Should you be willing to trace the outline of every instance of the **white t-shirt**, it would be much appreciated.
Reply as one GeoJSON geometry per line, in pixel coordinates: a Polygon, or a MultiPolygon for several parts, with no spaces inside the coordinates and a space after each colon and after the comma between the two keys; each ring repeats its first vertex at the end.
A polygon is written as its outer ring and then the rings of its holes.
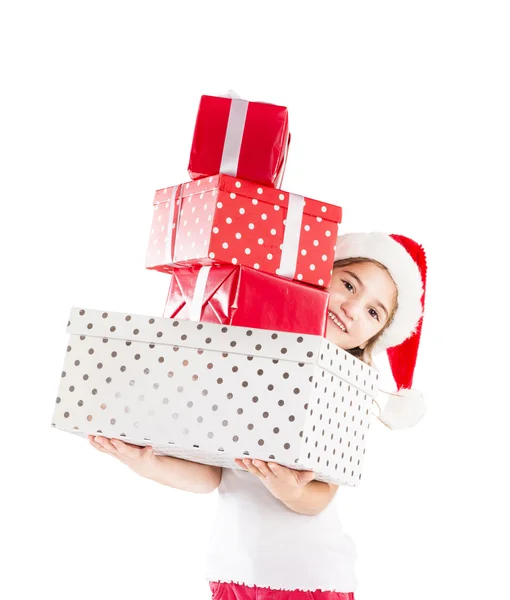
{"type": "Polygon", "coordinates": [[[294,512],[273,496],[256,476],[244,470],[224,468],[219,489],[217,512],[208,546],[206,578],[210,581],[232,582],[252,586],[291,590],[354,592],[357,585],[354,566],[357,554],[353,540],[344,532],[334,502],[330,503],[319,515],[309,516],[294,512]]]}

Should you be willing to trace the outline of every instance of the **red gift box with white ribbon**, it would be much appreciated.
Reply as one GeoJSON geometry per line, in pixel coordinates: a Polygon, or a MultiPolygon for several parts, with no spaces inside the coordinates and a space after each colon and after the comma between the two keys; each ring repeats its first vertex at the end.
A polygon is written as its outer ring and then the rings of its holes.
{"type": "Polygon", "coordinates": [[[256,328],[324,336],[327,322],[327,313],[329,294],[325,290],[275,276],[242,266],[214,266],[176,267],[172,276],[163,317],[256,328]]]}
{"type": "Polygon", "coordinates": [[[198,110],[188,168],[189,175],[193,180],[221,173],[253,181],[270,186],[277,186],[281,184],[290,137],[288,123],[288,111],[286,107],[262,102],[250,102],[239,98],[219,97],[204,95],[201,99],[198,110]]]}
{"type": "Polygon", "coordinates": [[[184,266],[222,264],[240,264],[259,270],[320,287],[328,287],[331,280],[338,227],[342,217],[342,207],[221,174],[157,191],[154,200],[154,214],[145,268],[170,273],[175,265],[184,266]]]}

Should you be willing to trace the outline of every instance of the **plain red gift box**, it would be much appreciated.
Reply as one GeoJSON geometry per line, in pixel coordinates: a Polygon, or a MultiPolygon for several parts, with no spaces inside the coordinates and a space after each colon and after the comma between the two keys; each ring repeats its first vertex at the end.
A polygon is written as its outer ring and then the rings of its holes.
{"type": "Polygon", "coordinates": [[[272,186],[281,184],[286,156],[290,140],[288,121],[288,111],[286,107],[267,103],[246,101],[238,98],[220,97],[203,95],[199,103],[188,167],[189,176],[194,180],[221,173],[272,186]]]}
{"type": "Polygon", "coordinates": [[[341,207],[221,174],[157,191],[154,200],[154,212],[146,264],[146,268],[170,273],[175,265],[239,264],[320,287],[328,287],[331,280],[338,226],[342,218],[341,207]],[[292,222],[286,227],[287,219],[292,222]]]}
{"type": "Polygon", "coordinates": [[[327,291],[242,266],[216,266],[204,267],[197,266],[186,268],[175,268],[172,276],[163,317],[225,324],[262,329],[319,335],[324,337],[327,323],[327,315],[329,295],[327,291]]]}

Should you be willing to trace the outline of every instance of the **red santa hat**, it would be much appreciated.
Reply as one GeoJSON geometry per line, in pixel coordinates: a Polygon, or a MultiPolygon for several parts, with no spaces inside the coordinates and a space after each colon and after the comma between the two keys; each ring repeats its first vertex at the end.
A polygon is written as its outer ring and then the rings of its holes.
{"type": "Polygon", "coordinates": [[[392,372],[398,391],[390,395],[385,407],[377,417],[392,430],[413,427],[425,414],[425,405],[422,393],[412,388],[413,376],[416,363],[423,319],[427,269],[425,252],[422,246],[411,239],[401,235],[374,232],[372,233],[348,233],[339,236],[336,243],[335,260],[351,258],[365,258],[375,260],[387,268],[396,285],[398,294],[397,298],[398,306],[393,320],[377,341],[374,352],[386,350],[392,372]]]}

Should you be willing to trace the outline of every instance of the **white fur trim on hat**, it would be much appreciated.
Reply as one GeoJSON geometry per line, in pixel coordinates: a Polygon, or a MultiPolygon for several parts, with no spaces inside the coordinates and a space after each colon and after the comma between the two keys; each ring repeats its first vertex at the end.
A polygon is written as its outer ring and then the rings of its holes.
{"type": "Polygon", "coordinates": [[[378,261],[387,268],[397,287],[398,293],[397,301],[398,307],[392,323],[382,334],[376,345],[375,351],[380,351],[400,344],[412,335],[415,331],[422,314],[422,307],[421,300],[423,293],[423,286],[420,272],[417,264],[403,246],[387,234],[378,232],[370,233],[349,233],[341,235],[337,238],[335,256],[335,261],[350,258],[366,258],[378,261]]]}
{"type": "Polygon", "coordinates": [[[393,394],[389,394],[389,397],[385,406],[376,417],[390,429],[394,430],[410,428],[416,425],[423,417],[426,411],[425,401],[423,395],[420,391],[412,389],[402,389],[393,394]]]}

